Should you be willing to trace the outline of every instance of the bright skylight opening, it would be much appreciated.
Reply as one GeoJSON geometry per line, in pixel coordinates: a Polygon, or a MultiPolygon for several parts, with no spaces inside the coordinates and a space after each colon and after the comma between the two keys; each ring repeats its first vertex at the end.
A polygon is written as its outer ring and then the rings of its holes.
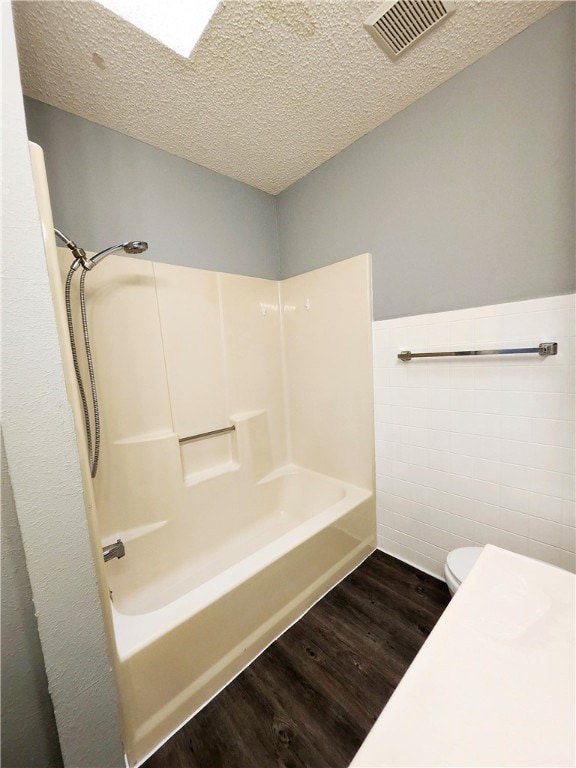
{"type": "Polygon", "coordinates": [[[100,4],[148,34],[183,57],[188,58],[192,52],[214,12],[220,0],[97,0],[100,4]]]}

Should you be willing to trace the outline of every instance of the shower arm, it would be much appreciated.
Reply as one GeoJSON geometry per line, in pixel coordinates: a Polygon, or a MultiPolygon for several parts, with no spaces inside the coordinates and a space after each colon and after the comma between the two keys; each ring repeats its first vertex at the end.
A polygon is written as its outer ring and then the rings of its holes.
{"type": "Polygon", "coordinates": [[[126,243],[121,243],[105,249],[99,252],[94,256],[88,259],[86,259],[83,265],[86,270],[91,270],[95,266],[103,259],[107,256],[116,251],[124,250],[126,243]]]}
{"type": "Polygon", "coordinates": [[[72,269],[76,270],[80,265],[85,266],[87,262],[87,258],[85,250],[77,245],[75,242],[70,239],[59,230],[55,228],[54,231],[57,236],[72,252],[75,258],[75,260],[72,265],[72,269]]]}
{"type": "Polygon", "coordinates": [[[76,259],[70,267],[74,272],[79,266],[83,267],[85,271],[90,271],[102,260],[111,253],[118,251],[123,251],[128,254],[140,254],[144,252],[148,249],[148,243],[144,241],[131,241],[118,244],[105,249],[88,258],[84,249],[79,246],[55,227],[54,231],[56,235],[72,252],[76,259]]]}

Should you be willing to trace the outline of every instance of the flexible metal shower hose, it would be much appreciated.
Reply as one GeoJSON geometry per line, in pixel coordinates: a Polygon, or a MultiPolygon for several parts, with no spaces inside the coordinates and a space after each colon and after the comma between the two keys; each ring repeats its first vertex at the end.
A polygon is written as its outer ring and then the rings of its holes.
{"type": "Polygon", "coordinates": [[[87,271],[82,268],[79,293],[82,324],[91,389],[94,417],[94,444],[92,440],[92,434],[87,400],[80,370],[76,345],[71,302],[71,286],[76,267],[74,262],[71,266],[67,276],[65,287],[65,301],[68,325],[74,368],[81,399],[84,416],[88,449],[91,477],[95,477],[97,472],[100,448],[100,427],[99,410],[89,335],[85,299],[85,280],[87,271]]]}

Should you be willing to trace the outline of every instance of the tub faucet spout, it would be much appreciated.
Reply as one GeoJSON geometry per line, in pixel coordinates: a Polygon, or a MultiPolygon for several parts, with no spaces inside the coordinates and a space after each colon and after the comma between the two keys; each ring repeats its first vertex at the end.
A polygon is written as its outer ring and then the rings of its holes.
{"type": "Polygon", "coordinates": [[[105,562],[106,562],[114,558],[121,558],[125,556],[125,548],[123,542],[119,538],[115,543],[107,546],[103,547],[103,557],[105,562]]]}

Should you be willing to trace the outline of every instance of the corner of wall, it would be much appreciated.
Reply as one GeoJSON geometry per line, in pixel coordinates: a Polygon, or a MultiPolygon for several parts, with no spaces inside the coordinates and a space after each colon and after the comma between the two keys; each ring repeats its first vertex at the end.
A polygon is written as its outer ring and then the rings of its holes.
{"type": "Polygon", "coordinates": [[[10,4],[3,3],[3,206],[3,216],[11,225],[3,230],[4,309],[3,350],[5,369],[3,397],[3,428],[8,463],[50,689],[65,765],[124,766],[115,689],[111,674],[88,537],[75,437],[66,395],[47,274],[41,224],[36,200],[24,116],[17,54],[10,4]]]}

